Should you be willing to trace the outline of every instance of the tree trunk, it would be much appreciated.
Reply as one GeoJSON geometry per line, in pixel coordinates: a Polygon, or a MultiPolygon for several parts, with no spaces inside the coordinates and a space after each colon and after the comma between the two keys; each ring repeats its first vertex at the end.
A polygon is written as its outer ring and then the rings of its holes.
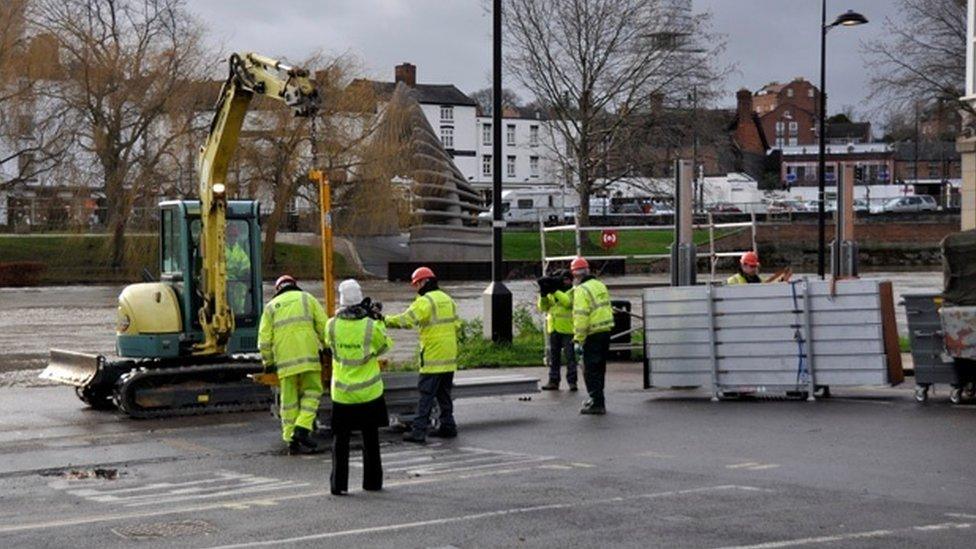
{"type": "Polygon", "coordinates": [[[284,220],[287,210],[287,205],[293,196],[292,187],[295,183],[283,184],[280,181],[275,187],[275,203],[273,208],[266,221],[264,245],[262,252],[262,261],[266,270],[273,272],[277,267],[274,256],[274,251],[277,233],[283,220],[284,220]]]}

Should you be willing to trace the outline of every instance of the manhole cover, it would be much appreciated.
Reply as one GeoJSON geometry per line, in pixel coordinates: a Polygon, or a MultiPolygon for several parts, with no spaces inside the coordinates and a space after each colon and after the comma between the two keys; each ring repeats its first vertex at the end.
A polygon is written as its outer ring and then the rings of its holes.
{"type": "Polygon", "coordinates": [[[169,538],[181,536],[211,534],[216,532],[216,528],[213,524],[200,520],[182,520],[178,521],[141,524],[123,527],[113,528],[112,532],[120,537],[127,539],[148,539],[169,538]]]}

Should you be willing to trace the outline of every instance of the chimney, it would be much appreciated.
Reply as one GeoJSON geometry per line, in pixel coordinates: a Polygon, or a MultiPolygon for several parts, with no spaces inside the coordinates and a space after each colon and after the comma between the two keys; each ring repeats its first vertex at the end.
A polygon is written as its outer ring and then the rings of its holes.
{"type": "Polygon", "coordinates": [[[742,88],[736,93],[737,103],[737,113],[740,120],[749,120],[753,112],[752,93],[749,89],[742,88]]]}
{"type": "Polygon", "coordinates": [[[402,82],[411,87],[416,87],[416,66],[405,61],[404,63],[395,67],[395,82],[402,82]]]}

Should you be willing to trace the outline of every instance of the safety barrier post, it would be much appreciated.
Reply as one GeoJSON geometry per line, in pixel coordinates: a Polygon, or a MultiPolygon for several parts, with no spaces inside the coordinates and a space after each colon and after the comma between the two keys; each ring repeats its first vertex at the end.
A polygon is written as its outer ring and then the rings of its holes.
{"type": "Polygon", "coordinates": [[[804,337],[806,341],[805,351],[807,363],[808,377],[808,401],[815,401],[814,393],[816,388],[815,375],[815,365],[813,332],[811,306],[810,285],[809,280],[805,277],[803,278],[804,288],[804,308],[803,321],[804,337]]]}
{"type": "Polygon", "coordinates": [[[710,283],[706,288],[709,350],[711,365],[711,390],[712,394],[711,401],[715,402],[719,401],[719,395],[718,362],[716,344],[716,330],[714,296],[713,297],[714,288],[710,283]]]}

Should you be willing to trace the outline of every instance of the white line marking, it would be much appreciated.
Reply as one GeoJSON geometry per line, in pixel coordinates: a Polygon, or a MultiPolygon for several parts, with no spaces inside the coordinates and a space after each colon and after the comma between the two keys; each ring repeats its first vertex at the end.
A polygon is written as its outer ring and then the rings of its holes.
{"type": "Polygon", "coordinates": [[[281,490],[305,487],[309,483],[297,483],[290,481],[283,481],[278,483],[224,491],[215,493],[177,497],[161,497],[154,500],[125,503],[125,507],[139,507],[149,505],[154,505],[164,503],[176,503],[194,500],[250,494],[275,490],[281,490]]]}
{"type": "Polygon", "coordinates": [[[953,518],[972,519],[976,519],[976,515],[971,514],[957,513],[947,513],[946,516],[953,517],[953,518]]]}
{"type": "Polygon", "coordinates": [[[303,536],[219,546],[210,549],[227,549],[276,545],[359,535],[373,534],[417,528],[428,526],[462,522],[555,510],[621,503],[640,500],[657,499],[688,494],[733,490],[738,489],[737,485],[722,485],[681,490],[590,500],[515,508],[420,521],[321,533],[303,536]]]}
{"type": "Polygon", "coordinates": [[[513,465],[522,465],[530,463],[537,463],[547,461],[551,458],[529,458],[531,459],[492,463],[479,465],[438,469],[437,468],[411,469],[407,473],[419,475],[445,474],[463,471],[477,470],[495,467],[505,467],[513,465]]]}
{"type": "MultiPolygon", "coordinates": [[[[224,501],[159,510],[121,513],[99,513],[99,514],[52,521],[6,525],[0,525],[0,534],[54,528],[59,528],[108,522],[183,514],[193,514],[206,511],[233,508],[246,508],[251,505],[256,505],[255,501],[269,501],[280,502],[331,496],[327,489],[301,493],[276,495],[272,498],[264,498],[260,500],[224,501]]],[[[525,472],[535,470],[537,466],[531,465],[526,467],[519,467],[508,469],[484,471],[455,475],[444,475],[385,482],[384,486],[388,488],[429,484],[450,481],[480,478],[525,472]]],[[[361,488],[351,488],[349,494],[361,492],[361,488]]],[[[756,490],[752,487],[739,486],[739,490],[756,490]]]]}
{"type": "Polygon", "coordinates": [[[440,460],[424,463],[417,463],[387,468],[384,463],[384,471],[394,472],[422,470],[429,471],[460,465],[470,464],[488,461],[495,461],[499,466],[520,459],[538,459],[531,456],[524,456],[521,458],[510,456],[474,455],[469,454],[456,456],[457,459],[444,460],[440,460]]]}
{"type": "Polygon", "coordinates": [[[726,468],[731,469],[745,468],[757,466],[762,464],[755,462],[746,462],[742,463],[734,464],[730,465],[726,465],[726,468]]]}
{"type": "Polygon", "coordinates": [[[763,464],[765,465],[760,465],[747,468],[750,470],[764,470],[776,468],[780,467],[780,465],[778,464],[763,464]]]}
{"type": "Polygon", "coordinates": [[[832,543],[842,541],[888,537],[900,533],[905,533],[915,531],[934,531],[950,529],[967,529],[971,527],[971,523],[940,523],[893,530],[879,530],[815,537],[776,541],[750,545],[732,546],[727,546],[719,549],[775,549],[805,545],[832,543]]]}
{"type": "Polygon", "coordinates": [[[571,470],[572,468],[571,466],[555,464],[551,464],[549,465],[543,465],[539,466],[540,469],[563,470],[571,470]]]}
{"type": "Polygon", "coordinates": [[[592,464],[577,462],[572,462],[571,465],[572,465],[579,468],[591,468],[595,466],[592,464]]]}

